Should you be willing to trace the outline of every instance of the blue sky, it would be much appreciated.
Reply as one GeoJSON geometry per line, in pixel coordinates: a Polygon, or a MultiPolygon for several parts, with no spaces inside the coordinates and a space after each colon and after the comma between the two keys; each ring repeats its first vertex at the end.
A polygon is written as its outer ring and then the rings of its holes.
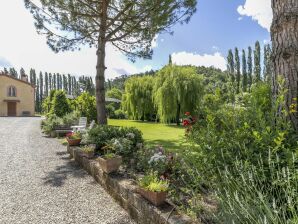
{"type": "MultiPolygon", "coordinates": [[[[106,63],[108,68],[107,73],[107,78],[112,78],[123,73],[133,73],[145,71],[151,69],[159,69],[167,63],[169,54],[173,54],[173,61],[178,64],[210,65],[224,69],[225,67],[225,58],[228,50],[235,47],[247,49],[249,45],[253,46],[255,41],[258,40],[262,43],[269,41],[270,37],[269,30],[272,15],[270,5],[271,0],[199,0],[196,13],[192,18],[189,24],[182,25],[178,24],[173,28],[174,35],[164,34],[159,34],[154,44],[154,54],[152,60],[137,60],[135,64],[130,62],[112,47],[108,45],[106,63]]],[[[2,31],[5,30],[5,36],[1,31],[0,40],[0,68],[6,66],[14,66],[18,69],[24,67],[27,71],[31,66],[41,71],[68,73],[76,75],[94,75],[96,58],[94,49],[83,48],[83,50],[78,52],[70,52],[55,54],[47,47],[45,38],[37,34],[34,27],[32,16],[24,7],[23,0],[2,0],[0,3],[0,26],[2,31]],[[12,16],[11,10],[15,12],[12,16]]]]}

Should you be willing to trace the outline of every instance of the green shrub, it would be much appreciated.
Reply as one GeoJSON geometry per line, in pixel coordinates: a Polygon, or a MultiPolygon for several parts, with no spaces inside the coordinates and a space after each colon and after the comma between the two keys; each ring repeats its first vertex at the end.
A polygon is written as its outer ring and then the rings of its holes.
{"type": "MultiPolygon", "coordinates": [[[[206,189],[216,189],[220,205],[217,216],[225,223],[296,223],[298,210],[297,203],[297,161],[295,155],[298,149],[298,137],[287,120],[283,104],[283,97],[284,93],[281,89],[276,101],[272,102],[271,91],[270,87],[264,83],[259,83],[252,87],[251,92],[237,97],[234,105],[225,104],[216,98],[208,97],[208,104],[204,104],[202,114],[198,121],[193,128],[188,140],[194,145],[189,149],[181,153],[183,163],[177,170],[179,174],[176,178],[185,184],[185,188],[181,187],[176,192],[182,192],[184,196],[195,198],[199,194],[207,193],[206,189]],[[279,110],[280,116],[275,116],[279,110]]],[[[192,210],[199,210],[192,203],[185,204],[192,210]]]]}
{"type": "Polygon", "coordinates": [[[87,117],[88,122],[91,122],[92,120],[96,120],[97,115],[96,106],[96,101],[95,97],[86,92],[77,97],[75,101],[76,107],[81,113],[81,116],[86,117],[87,117]]]}
{"type": "Polygon", "coordinates": [[[66,97],[66,96],[65,92],[61,90],[57,90],[54,95],[52,102],[51,111],[50,109],[50,114],[54,114],[59,117],[62,117],[68,113],[72,112],[71,111],[71,109],[69,101],[66,97]]]}
{"type": "Polygon", "coordinates": [[[142,133],[138,129],[130,127],[118,127],[112,126],[100,125],[90,130],[84,137],[84,142],[91,144],[95,144],[98,150],[102,148],[107,145],[113,145],[117,151],[117,154],[122,155],[125,162],[129,162],[134,156],[133,155],[137,152],[138,148],[137,146],[139,143],[143,143],[142,133]],[[116,139],[118,141],[115,143],[116,139]]]}
{"type": "Polygon", "coordinates": [[[114,115],[115,113],[115,117],[113,118],[118,119],[126,119],[127,117],[126,113],[122,110],[120,109],[116,110],[115,109],[114,115]]]}

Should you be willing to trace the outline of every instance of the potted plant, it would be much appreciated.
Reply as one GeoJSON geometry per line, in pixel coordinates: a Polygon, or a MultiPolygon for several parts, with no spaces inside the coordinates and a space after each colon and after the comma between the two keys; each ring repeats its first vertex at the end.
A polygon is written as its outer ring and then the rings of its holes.
{"type": "Polygon", "coordinates": [[[82,136],[80,132],[70,132],[72,133],[68,133],[66,136],[67,141],[70,147],[71,146],[79,146],[82,139],[82,136]]]}
{"type": "Polygon", "coordinates": [[[94,156],[94,148],[91,146],[87,145],[81,148],[81,152],[84,158],[85,157],[89,159],[93,158],[94,156]]]}
{"type": "Polygon", "coordinates": [[[152,172],[149,174],[144,176],[143,178],[139,179],[138,183],[140,188],[138,190],[141,195],[148,200],[153,204],[156,206],[163,204],[166,198],[168,189],[169,188],[169,184],[167,180],[163,180],[159,178],[158,177],[157,172],[154,173],[152,172]]]}
{"type": "Polygon", "coordinates": [[[104,155],[100,157],[98,157],[97,161],[98,161],[103,171],[108,174],[114,172],[118,170],[122,162],[122,157],[113,152],[116,149],[111,145],[107,145],[102,148],[104,151],[104,155]]]}

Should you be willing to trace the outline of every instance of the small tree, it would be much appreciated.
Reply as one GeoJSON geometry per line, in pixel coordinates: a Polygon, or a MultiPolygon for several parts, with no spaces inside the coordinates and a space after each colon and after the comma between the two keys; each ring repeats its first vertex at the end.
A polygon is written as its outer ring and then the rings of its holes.
{"type": "Polygon", "coordinates": [[[248,47],[248,56],[247,61],[248,77],[248,83],[249,89],[252,84],[253,79],[252,78],[253,68],[252,53],[252,48],[250,47],[248,47]]]}
{"type": "Polygon", "coordinates": [[[254,73],[255,81],[257,82],[261,81],[261,64],[260,60],[261,56],[261,50],[259,41],[257,41],[255,45],[254,56],[254,73]]]}
{"type": "Polygon", "coordinates": [[[240,65],[240,60],[238,48],[236,46],[235,51],[235,66],[236,76],[236,80],[237,84],[236,93],[239,93],[240,91],[240,82],[241,78],[240,65]]]}
{"type": "Polygon", "coordinates": [[[243,91],[246,92],[247,90],[247,85],[248,81],[247,74],[247,66],[246,57],[245,50],[242,50],[242,77],[243,75],[242,83],[243,91]]]}
{"type": "Polygon", "coordinates": [[[69,101],[66,97],[66,96],[65,92],[61,90],[57,90],[54,95],[52,102],[50,113],[53,114],[57,115],[58,117],[62,117],[68,113],[72,112],[71,111],[71,107],[69,101]]]}
{"type": "Polygon", "coordinates": [[[230,76],[232,82],[234,83],[235,79],[234,70],[235,72],[234,58],[232,50],[230,49],[228,54],[227,61],[227,69],[228,73],[230,76]]]}
{"type": "Polygon", "coordinates": [[[105,64],[106,46],[108,42],[133,60],[137,57],[146,58],[151,58],[152,54],[152,42],[158,33],[170,31],[171,27],[178,22],[182,23],[188,22],[196,10],[196,0],[169,0],[163,1],[141,0],[137,1],[119,0],[118,1],[106,0],[93,1],[89,0],[41,0],[42,7],[41,8],[36,5],[30,0],[25,0],[26,7],[29,8],[36,21],[36,27],[40,33],[45,34],[48,40],[47,42],[54,52],[69,50],[79,49],[79,45],[86,45],[97,47],[96,84],[97,118],[100,124],[107,124],[105,105],[105,72],[106,68],[105,64]]]}

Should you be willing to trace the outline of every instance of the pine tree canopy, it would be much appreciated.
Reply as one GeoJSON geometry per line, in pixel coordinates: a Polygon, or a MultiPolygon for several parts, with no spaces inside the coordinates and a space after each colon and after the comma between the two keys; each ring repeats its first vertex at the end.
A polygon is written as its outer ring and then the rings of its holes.
{"type": "Polygon", "coordinates": [[[150,58],[152,54],[151,44],[157,33],[170,31],[170,28],[177,22],[183,23],[188,22],[196,10],[196,0],[170,0],[162,1],[142,0],[138,1],[120,0],[104,0],[100,1],[84,0],[40,0],[42,7],[37,6],[32,0],[24,0],[27,7],[33,15],[36,21],[35,25],[39,33],[46,35],[48,44],[54,52],[69,50],[79,49],[81,45],[97,46],[100,37],[104,37],[104,42],[109,42],[132,59],[138,57],[150,58]]]}

